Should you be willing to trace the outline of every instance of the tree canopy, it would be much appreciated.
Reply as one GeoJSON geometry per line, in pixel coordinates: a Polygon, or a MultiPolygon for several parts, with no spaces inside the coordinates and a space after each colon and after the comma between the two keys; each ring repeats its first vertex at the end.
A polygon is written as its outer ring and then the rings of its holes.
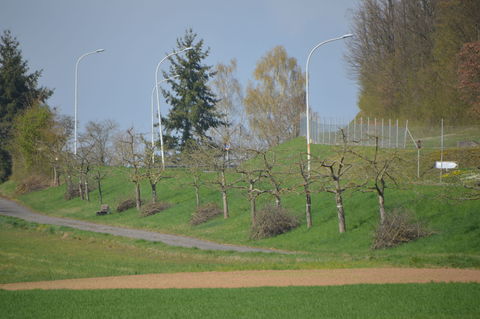
{"type": "Polygon", "coordinates": [[[291,138],[298,136],[299,130],[300,115],[305,108],[305,76],[295,58],[289,56],[283,46],[277,46],[270,51],[258,61],[254,72],[255,84],[250,83],[247,89],[244,104],[250,127],[257,135],[261,139],[271,146],[277,145],[291,138]]]}
{"type": "Polygon", "coordinates": [[[354,75],[358,80],[360,87],[359,103],[360,115],[369,116],[406,119],[424,124],[435,123],[442,118],[448,119],[451,124],[470,123],[477,121],[480,117],[469,111],[474,109],[474,101],[460,97],[468,93],[464,91],[465,85],[459,85],[459,81],[465,80],[466,72],[458,72],[459,63],[467,61],[466,52],[463,60],[457,58],[465,44],[480,41],[480,2],[476,0],[364,0],[356,9],[353,16],[353,32],[355,36],[349,44],[348,60],[354,75]]]}

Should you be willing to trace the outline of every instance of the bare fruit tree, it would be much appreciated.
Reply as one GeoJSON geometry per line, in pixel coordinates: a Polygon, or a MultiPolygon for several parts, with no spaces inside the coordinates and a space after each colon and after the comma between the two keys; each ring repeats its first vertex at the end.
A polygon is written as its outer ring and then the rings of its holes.
{"type": "Polygon", "coordinates": [[[345,210],[344,208],[343,193],[350,189],[357,189],[365,185],[367,183],[357,183],[351,173],[352,170],[355,166],[351,158],[349,158],[351,146],[349,144],[343,130],[341,130],[342,139],[342,143],[336,151],[336,155],[330,159],[322,160],[315,159],[320,168],[317,178],[322,178],[324,181],[320,187],[322,191],[334,194],[336,203],[338,222],[339,232],[342,233],[346,232],[345,210]]]}
{"type": "Polygon", "coordinates": [[[133,128],[129,128],[124,134],[120,135],[115,144],[115,149],[121,163],[129,169],[129,178],[135,187],[135,201],[137,210],[141,210],[141,194],[140,183],[144,176],[141,170],[143,162],[144,153],[141,149],[142,142],[140,136],[136,134],[133,128]]]}
{"type": "Polygon", "coordinates": [[[247,197],[249,201],[250,205],[250,209],[251,221],[253,227],[256,223],[256,199],[267,191],[260,189],[256,187],[257,183],[266,177],[265,170],[252,167],[243,167],[237,168],[237,172],[242,174],[243,180],[247,186],[243,188],[245,188],[247,192],[247,197]]]}
{"type": "Polygon", "coordinates": [[[206,167],[205,160],[203,153],[199,151],[196,146],[190,146],[187,151],[183,152],[181,155],[181,160],[184,165],[186,165],[188,174],[192,179],[188,185],[190,185],[194,188],[196,201],[195,201],[197,210],[199,208],[201,203],[200,192],[201,187],[205,184],[202,174],[206,167]]]}
{"type": "Polygon", "coordinates": [[[249,154],[247,157],[251,159],[248,163],[243,164],[237,168],[237,172],[241,174],[244,186],[238,186],[246,190],[248,199],[250,203],[250,209],[252,225],[255,225],[256,221],[256,201],[261,195],[268,194],[274,198],[275,202],[275,207],[281,207],[281,201],[283,194],[292,190],[285,186],[285,181],[282,175],[289,174],[275,169],[278,163],[275,158],[275,154],[266,150],[262,150],[248,149],[243,152],[249,154]]]}
{"type": "Polygon", "coordinates": [[[202,162],[215,173],[215,177],[210,179],[209,183],[219,190],[222,196],[223,214],[225,219],[229,218],[228,194],[231,189],[235,188],[239,181],[240,180],[230,180],[232,175],[228,176],[227,174],[229,170],[230,163],[228,155],[229,148],[227,149],[222,145],[216,144],[205,139],[201,144],[197,144],[196,151],[198,160],[202,162]]]}
{"type": "Polygon", "coordinates": [[[165,174],[161,161],[155,159],[155,148],[147,141],[142,137],[142,139],[144,146],[143,158],[144,176],[148,181],[150,185],[152,197],[152,203],[156,203],[158,200],[157,186],[160,181],[164,179],[168,178],[165,174]]]}
{"type": "Polygon", "coordinates": [[[312,190],[311,188],[313,183],[317,182],[318,180],[317,176],[311,174],[308,168],[308,163],[306,159],[305,160],[305,155],[301,154],[300,161],[296,164],[298,165],[299,173],[302,178],[301,182],[299,186],[302,188],[302,192],[305,196],[306,208],[306,222],[307,228],[311,228],[313,225],[311,205],[312,207],[312,190]]]}
{"type": "Polygon", "coordinates": [[[384,224],[386,220],[385,201],[385,193],[387,186],[387,180],[388,180],[397,185],[394,173],[398,169],[397,164],[400,160],[400,159],[396,151],[387,151],[381,152],[379,146],[379,137],[375,135],[375,150],[373,155],[371,158],[351,149],[350,151],[356,156],[364,161],[367,165],[366,170],[367,168],[368,179],[373,182],[373,186],[367,188],[367,189],[376,193],[377,194],[379,210],[380,223],[384,224]]]}

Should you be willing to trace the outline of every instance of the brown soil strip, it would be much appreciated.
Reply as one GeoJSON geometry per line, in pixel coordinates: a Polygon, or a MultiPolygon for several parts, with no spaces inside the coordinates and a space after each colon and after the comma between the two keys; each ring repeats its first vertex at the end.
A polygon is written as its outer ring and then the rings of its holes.
{"type": "Polygon", "coordinates": [[[11,290],[50,289],[124,289],[137,288],[155,289],[178,288],[232,288],[274,286],[278,287],[289,286],[323,286],[357,284],[411,283],[444,282],[473,282],[480,283],[480,270],[458,269],[427,269],[405,268],[367,268],[363,269],[304,270],[281,270],[214,272],[156,274],[91,278],[50,281],[1,284],[0,289],[11,290]]]}

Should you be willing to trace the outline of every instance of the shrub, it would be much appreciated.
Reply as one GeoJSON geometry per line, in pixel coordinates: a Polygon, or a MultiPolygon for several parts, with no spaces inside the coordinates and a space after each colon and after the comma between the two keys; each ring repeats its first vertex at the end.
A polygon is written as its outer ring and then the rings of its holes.
{"type": "Polygon", "coordinates": [[[376,230],[374,236],[374,241],[372,247],[374,249],[379,249],[392,247],[415,240],[422,237],[426,237],[432,234],[420,222],[415,221],[409,212],[396,210],[386,215],[385,223],[379,225],[376,230]]]}
{"type": "Polygon", "coordinates": [[[66,200],[70,200],[72,199],[80,196],[80,193],[78,188],[74,188],[68,187],[67,188],[64,194],[64,199],[66,200]]]}
{"type": "Polygon", "coordinates": [[[156,203],[150,203],[146,205],[142,206],[142,208],[140,214],[141,217],[145,217],[150,216],[169,208],[172,206],[168,203],[164,202],[158,202],[156,203]]]}
{"type": "Polygon", "coordinates": [[[204,205],[203,205],[196,209],[196,211],[192,215],[190,220],[190,224],[193,225],[198,225],[202,223],[204,223],[213,218],[217,216],[222,214],[222,211],[217,204],[213,203],[208,203],[204,205]]]}
{"type": "Polygon", "coordinates": [[[275,236],[289,231],[295,228],[299,225],[298,219],[290,214],[286,209],[279,207],[267,206],[262,210],[258,212],[255,225],[253,225],[251,232],[251,239],[260,239],[275,236]]]}
{"type": "Polygon", "coordinates": [[[42,176],[36,175],[30,175],[22,180],[15,189],[18,194],[22,194],[34,191],[45,189],[49,187],[49,179],[42,176]]]}
{"type": "Polygon", "coordinates": [[[136,207],[136,203],[135,199],[128,199],[121,201],[117,207],[117,212],[122,212],[128,210],[128,209],[136,207]]]}

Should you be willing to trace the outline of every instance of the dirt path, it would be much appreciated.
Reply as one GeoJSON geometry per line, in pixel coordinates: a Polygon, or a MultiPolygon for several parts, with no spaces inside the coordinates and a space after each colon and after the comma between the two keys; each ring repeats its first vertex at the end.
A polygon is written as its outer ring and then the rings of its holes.
{"type": "Polygon", "coordinates": [[[158,232],[140,230],[106,225],[66,218],[53,217],[36,213],[12,201],[0,197],[0,215],[10,216],[41,224],[47,224],[52,225],[65,226],[77,229],[126,237],[158,242],[162,242],[168,245],[192,248],[193,247],[204,250],[218,250],[244,252],[288,253],[274,250],[248,247],[244,246],[221,244],[204,240],[183,236],[158,233],[158,232]]]}
{"type": "Polygon", "coordinates": [[[406,268],[366,268],[362,269],[305,270],[280,270],[217,272],[178,273],[168,274],[156,274],[91,278],[4,284],[0,285],[0,289],[11,290],[50,289],[113,289],[136,288],[158,289],[175,288],[230,288],[276,286],[325,286],[355,284],[412,283],[443,282],[473,282],[480,283],[480,270],[456,269],[428,269],[406,268]]]}

